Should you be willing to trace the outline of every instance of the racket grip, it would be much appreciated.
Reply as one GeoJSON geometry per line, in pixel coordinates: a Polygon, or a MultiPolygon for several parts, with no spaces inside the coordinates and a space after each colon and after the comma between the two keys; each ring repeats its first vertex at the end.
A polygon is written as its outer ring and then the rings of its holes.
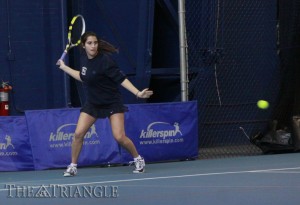
{"type": "Polygon", "coordinates": [[[60,58],[62,60],[64,60],[65,56],[66,56],[67,52],[63,52],[63,53],[60,58]]]}

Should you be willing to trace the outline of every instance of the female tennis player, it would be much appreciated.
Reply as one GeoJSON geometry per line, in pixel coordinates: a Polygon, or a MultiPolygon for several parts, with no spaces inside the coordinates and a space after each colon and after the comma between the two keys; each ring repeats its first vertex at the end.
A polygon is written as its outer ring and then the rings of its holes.
{"type": "Polygon", "coordinates": [[[135,168],[132,173],[143,173],[145,170],[145,160],[139,155],[134,143],[125,135],[124,120],[124,112],[128,111],[126,106],[124,106],[121,94],[118,88],[120,84],[138,98],[148,98],[154,93],[147,88],[140,91],[129,81],[109,55],[118,51],[114,46],[107,42],[98,38],[94,32],[85,32],[81,38],[81,46],[85,51],[81,57],[81,67],[80,71],[71,68],[65,64],[63,60],[59,59],[57,63],[60,69],[75,79],[84,83],[87,91],[87,99],[85,105],[80,109],[80,114],[72,143],[71,163],[64,172],[64,176],[75,176],[77,172],[77,162],[82,148],[84,137],[87,132],[97,119],[98,118],[109,118],[113,135],[116,141],[133,156],[135,168]]]}

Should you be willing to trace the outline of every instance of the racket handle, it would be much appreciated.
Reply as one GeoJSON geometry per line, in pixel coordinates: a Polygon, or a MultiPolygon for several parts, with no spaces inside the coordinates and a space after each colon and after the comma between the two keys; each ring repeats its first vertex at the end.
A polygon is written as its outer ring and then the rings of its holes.
{"type": "Polygon", "coordinates": [[[67,52],[63,52],[63,53],[60,58],[62,60],[64,60],[65,56],[66,56],[67,52]]]}

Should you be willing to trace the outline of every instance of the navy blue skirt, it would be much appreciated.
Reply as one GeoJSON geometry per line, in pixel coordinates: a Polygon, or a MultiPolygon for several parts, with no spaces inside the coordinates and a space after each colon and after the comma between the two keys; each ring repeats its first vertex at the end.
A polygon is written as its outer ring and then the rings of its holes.
{"type": "Polygon", "coordinates": [[[108,106],[99,106],[88,103],[86,103],[80,110],[80,112],[83,112],[88,114],[96,118],[106,118],[116,113],[124,113],[128,111],[128,107],[125,106],[121,104],[115,104],[108,106]]]}

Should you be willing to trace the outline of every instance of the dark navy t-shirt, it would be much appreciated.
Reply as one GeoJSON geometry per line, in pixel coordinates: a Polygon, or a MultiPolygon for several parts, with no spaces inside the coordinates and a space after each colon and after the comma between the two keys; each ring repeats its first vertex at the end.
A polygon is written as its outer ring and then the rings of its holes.
{"type": "Polygon", "coordinates": [[[119,90],[119,86],[126,78],[126,77],[119,68],[117,64],[113,61],[109,55],[105,54],[99,54],[92,59],[88,59],[86,55],[81,56],[81,62],[80,77],[86,87],[87,93],[87,102],[96,105],[100,106],[104,108],[112,105],[119,104],[123,104],[121,94],[119,90]]]}

